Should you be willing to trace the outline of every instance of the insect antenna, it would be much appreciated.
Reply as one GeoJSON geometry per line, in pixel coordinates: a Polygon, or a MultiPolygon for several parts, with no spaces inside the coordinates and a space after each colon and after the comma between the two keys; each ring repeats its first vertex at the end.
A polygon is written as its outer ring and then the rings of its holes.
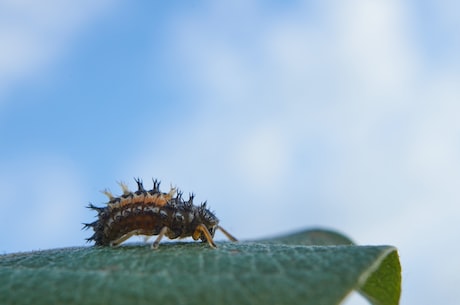
{"type": "Polygon", "coordinates": [[[221,226],[217,226],[216,230],[217,229],[218,229],[222,231],[222,232],[229,240],[233,242],[237,242],[238,240],[227,231],[223,228],[221,226]]]}

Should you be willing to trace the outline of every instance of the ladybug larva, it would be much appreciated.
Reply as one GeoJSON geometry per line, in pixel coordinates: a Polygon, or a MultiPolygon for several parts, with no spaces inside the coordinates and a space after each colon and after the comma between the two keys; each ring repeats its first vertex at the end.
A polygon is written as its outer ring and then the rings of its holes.
{"type": "Polygon", "coordinates": [[[168,193],[161,192],[159,187],[161,183],[157,180],[153,180],[153,189],[148,191],[144,189],[141,179],[135,179],[138,187],[137,191],[131,192],[125,183],[119,183],[124,193],[118,197],[113,196],[109,190],[102,191],[110,199],[106,207],[97,207],[90,203],[87,207],[98,212],[97,220],[91,223],[84,223],[84,228],[93,228],[94,234],[86,241],[94,241],[96,246],[118,246],[133,235],[157,236],[151,247],[157,249],[161,240],[165,236],[171,239],[191,237],[195,240],[200,240],[209,244],[212,248],[216,248],[213,238],[217,228],[230,240],[236,242],[236,238],[220,226],[218,218],[206,207],[206,202],[197,206],[193,204],[194,194],[190,195],[188,200],[184,200],[181,193],[172,187],[168,193]]]}

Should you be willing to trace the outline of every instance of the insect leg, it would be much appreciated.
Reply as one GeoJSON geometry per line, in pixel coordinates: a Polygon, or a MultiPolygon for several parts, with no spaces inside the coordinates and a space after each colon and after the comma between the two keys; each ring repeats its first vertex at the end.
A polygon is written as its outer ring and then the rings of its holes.
{"type": "Polygon", "coordinates": [[[161,229],[161,230],[156,239],[152,245],[152,249],[157,249],[162,238],[169,230],[169,228],[165,226],[161,229]]]}
{"type": "Polygon", "coordinates": [[[205,237],[209,245],[213,248],[217,248],[217,247],[214,242],[212,237],[208,230],[204,224],[200,224],[196,227],[195,231],[192,236],[193,239],[196,240],[200,237],[201,233],[204,234],[205,237]]]}
{"type": "Polygon", "coordinates": [[[217,229],[220,229],[229,240],[233,242],[237,242],[238,240],[223,228],[221,226],[217,226],[217,229]]]}
{"type": "Polygon", "coordinates": [[[141,233],[140,230],[134,230],[132,231],[127,233],[123,235],[117,239],[113,241],[110,242],[110,246],[117,246],[131,237],[135,235],[139,235],[141,233]]]}

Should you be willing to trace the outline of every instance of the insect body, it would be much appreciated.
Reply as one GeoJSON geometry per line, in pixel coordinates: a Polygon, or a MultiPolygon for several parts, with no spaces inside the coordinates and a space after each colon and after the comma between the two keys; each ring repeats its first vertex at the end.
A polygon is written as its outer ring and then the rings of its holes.
{"type": "Polygon", "coordinates": [[[219,220],[206,206],[206,202],[198,206],[193,205],[194,196],[192,193],[187,201],[182,199],[182,193],[178,192],[173,188],[167,193],[162,193],[159,188],[160,182],[156,180],[153,181],[153,189],[148,191],[144,189],[143,184],[140,179],[135,179],[139,189],[132,193],[125,184],[120,183],[123,193],[120,197],[114,197],[108,190],[102,191],[110,198],[106,207],[99,207],[89,204],[88,208],[95,210],[98,218],[95,222],[84,224],[84,228],[93,228],[94,234],[86,241],[94,241],[96,246],[117,246],[134,235],[158,236],[152,245],[153,248],[157,248],[162,238],[166,236],[171,239],[187,237],[191,236],[194,240],[200,239],[209,244],[212,248],[216,248],[213,238],[216,230],[220,230],[232,241],[238,241],[234,237],[219,225],[219,220]]]}

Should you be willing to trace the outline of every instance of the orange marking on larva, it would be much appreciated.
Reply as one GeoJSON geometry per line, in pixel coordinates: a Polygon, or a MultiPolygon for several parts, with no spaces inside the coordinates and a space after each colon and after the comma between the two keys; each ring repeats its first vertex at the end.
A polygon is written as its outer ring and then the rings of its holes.
{"type": "Polygon", "coordinates": [[[130,205],[132,202],[132,198],[130,197],[126,197],[128,198],[122,198],[120,202],[119,201],[119,206],[124,207],[122,206],[130,205]]]}
{"type": "Polygon", "coordinates": [[[164,235],[171,239],[187,237],[191,236],[195,239],[200,239],[204,242],[208,242],[211,247],[216,247],[213,238],[216,230],[220,229],[231,241],[237,241],[234,237],[218,225],[219,221],[215,215],[206,207],[206,202],[198,206],[193,205],[193,194],[188,201],[183,201],[181,192],[176,196],[176,188],[171,188],[168,193],[162,193],[159,189],[160,183],[155,179],[153,190],[145,191],[141,181],[137,179],[138,188],[137,192],[131,192],[125,183],[120,183],[123,193],[121,197],[115,197],[108,191],[103,192],[110,198],[106,207],[97,207],[91,204],[87,207],[97,211],[98,215],[98,220],[92,223],[85,224],[85,228],[93,227],[95,234],[86,240],[90,241],[94,240],[97,246],[103,246],[118,245],[134,235],[158,236],[152,247],[156,248],[164,235]]]}
{"type": "Polygon", "coordinates": [[[155,195],[151,195],[145,196],[144,203],[143,201],[144,205],[160,206],[159,207],[166,205],[168,201],[165,198],[162,194],[153,194],[155,195]]]}
{"type": "Polygon", "coordinates": [[[164,206],[167,202],[163,195],[164,194],[155,194],[152,199],[152,204],[158,206],[164,206]]]}
{"type": "Polygon", "coordinates": [[[135,195],[132,199],[132,203],[135,204],[140,203],[144,203],[145,197],[145,195],[143,194],[138,194],[140,195],[135,195]]]}
{"type": "Polygon", "coordinates": [[[148,192],[145,195],[144,200],[144,204],[148,204],[153,201],[154,196],[152,195],[148,192]]]}

